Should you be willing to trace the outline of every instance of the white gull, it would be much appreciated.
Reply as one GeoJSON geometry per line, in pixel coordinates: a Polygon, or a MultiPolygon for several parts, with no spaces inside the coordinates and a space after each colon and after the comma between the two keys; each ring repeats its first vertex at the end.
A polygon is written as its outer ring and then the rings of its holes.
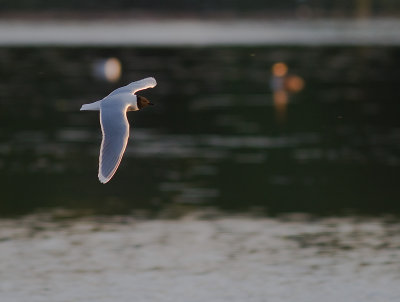
{"type": "Polygon", "coordinates": [[[129,84],[113,91],[106,97],[96,102],[83,105],[80,110],[91,110],[100,111],[100,121],[102,132],[102,140],[99,159],[99,168],[98,177],[101,183],[107,183],[114,175],[120,163],[126,148],[129,135],[129,124],[126,115],[126,111],[137,111],[149,105],[154,105],[144,97],[134,94],[138,91],[157,86],[155,78],[149,77],[129,84]]]}

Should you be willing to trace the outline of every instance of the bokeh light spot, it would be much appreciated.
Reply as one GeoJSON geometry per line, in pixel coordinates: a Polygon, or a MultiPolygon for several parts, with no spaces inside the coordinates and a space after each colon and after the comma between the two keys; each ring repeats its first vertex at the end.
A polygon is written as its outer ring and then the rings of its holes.
{"type": "Polygon", "coordinates": [[[286,64],[282,62],[278,62],[274,64],[273,64],[272,68],[272,72],[274,76],[281,77],[285,76],[287,74],[288,70],[288,68],[286,64]]]}

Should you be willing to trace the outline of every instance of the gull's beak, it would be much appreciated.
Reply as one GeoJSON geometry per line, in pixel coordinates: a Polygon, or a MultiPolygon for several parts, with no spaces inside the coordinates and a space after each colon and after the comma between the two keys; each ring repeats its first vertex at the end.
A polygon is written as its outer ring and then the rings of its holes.
{"type": "Polygon", "coordinates": [[[149,102],[148,106],[149,105],[154,106],[156,104],[149,102]]]}

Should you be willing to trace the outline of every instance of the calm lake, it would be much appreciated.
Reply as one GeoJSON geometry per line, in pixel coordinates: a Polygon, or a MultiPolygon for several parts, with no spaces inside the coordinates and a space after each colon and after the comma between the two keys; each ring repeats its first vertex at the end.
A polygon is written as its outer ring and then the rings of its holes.
{"type": "Polygon", "coordinates": [[[349,213],[371,214],[378,213],[400,213],[399,191],[400,157],[400,47],[275,47],[207,47],[203,48],[173,47],[108,47],[50,47],[0,48],[0,130],[0,178],[1,182],[0,215],[22,214],[45,208],[66,208],[87,210],[98,213],[128,213],[143,208],[155,214],[169,207],[186,208],[210,206],[237,211],[257,209],[268,214],[301,211],[319,215],[349,213]],[[105,186],[97,180],[98,156],[101,139],[98,112],[79,112],[82,104],[101,99],[115,88],[149,76],[155,76],[158,87],[140,92],[157,105],[128,115],[131,126],[131,137],[123,160],[114,178],[105,186]],[[121,76],[113,82],[102,79],[99,70],[102,60],[115,57],[121,64],[121,76]]]}

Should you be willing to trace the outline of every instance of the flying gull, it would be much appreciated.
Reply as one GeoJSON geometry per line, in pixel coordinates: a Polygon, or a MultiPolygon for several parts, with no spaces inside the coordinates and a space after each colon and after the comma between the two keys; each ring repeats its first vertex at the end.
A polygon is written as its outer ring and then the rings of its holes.
{"type": "Polygon", "coordinates": [[[154,105],[149,100],[144,97],[134,94],[138,91],[154,87],[157,85],[156,81],[152,76],[129,84],[113,91],[107,96],[99,101],[83,105],[80,110],[91,110],[100,111],[100,121],[102,133],[102,140],[99,159],[99,168],[98,177],[101,183],[107,183],[114,175],[120,163],[126,148],[129,135],[129,124],[126,115],[126,111],[137,111],[149,105],[154,105]]]}

